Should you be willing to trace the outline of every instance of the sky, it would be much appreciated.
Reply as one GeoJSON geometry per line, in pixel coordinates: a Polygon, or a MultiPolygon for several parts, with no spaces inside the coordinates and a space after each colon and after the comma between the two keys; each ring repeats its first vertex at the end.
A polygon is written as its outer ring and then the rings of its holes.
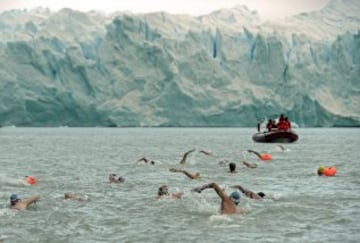
{"type": "Polygon", "coordinates": [[[257,11],[261,17],[267,19],[282,18],[290,15],[317,10],[325,6],[330,0],[0,0],[0,12],[12,9],[32,9],[40,6],[49,8],[55,11],[65,7],[85,11],[95,10],[103,12],[130,11],[134,13],[143,13],[159,11],[165,11],[171,13],[178,14],[201,15],[210,13],[212,11],[223,8],[229,8],[238,5],[246,5],[249,9],[257,11]]]}

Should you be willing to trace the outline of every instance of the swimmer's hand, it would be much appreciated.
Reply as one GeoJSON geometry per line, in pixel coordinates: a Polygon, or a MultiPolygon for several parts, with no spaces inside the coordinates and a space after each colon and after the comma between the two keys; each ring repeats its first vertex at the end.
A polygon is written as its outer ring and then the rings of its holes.
{"type": "Polygon", "coordinates": [[[172,197],[175,198],[180,199],[182,197],[184,193],[182,192],[178,192],[176,193],[172,193],[172,197]]]}
{"type": "Polygon", "coordinates": [[[199,187],[197,187],[191,190],[194,192],[201,193],[204,189],[209,188],[210,188],[210,184],[206,184],[206,185],[199,187]]]}
{"type": "Polygon", "coordinates": [[[169,171],[172,172],[181,172],[181,170],[174,168],[170,168],[169,171]]]}
{"type": "Polygon", "coordinates": [[[201,188],[195,188],[191,190],[194,192],[201,193],[202,192],[201,188]]]}

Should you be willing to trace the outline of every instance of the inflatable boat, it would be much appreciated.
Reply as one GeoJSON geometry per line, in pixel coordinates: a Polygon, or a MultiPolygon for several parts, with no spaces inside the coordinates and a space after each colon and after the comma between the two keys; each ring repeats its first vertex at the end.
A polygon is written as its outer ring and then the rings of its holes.
{"type": "Polygon", "coordinates": [[[294,131],[290,130],[286,131],[280,130],[271,130],[273,131],[262,132],[258,132],[253,135],[253,137],[252,137],[255,142],[266,143],[290,143],[294,142],[298,140],[298,136],[294,131]]]}

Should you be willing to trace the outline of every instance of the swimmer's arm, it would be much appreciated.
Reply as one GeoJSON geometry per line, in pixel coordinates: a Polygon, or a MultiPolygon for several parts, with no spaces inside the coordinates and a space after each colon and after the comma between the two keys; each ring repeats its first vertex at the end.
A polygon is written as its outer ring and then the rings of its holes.
{"type": "Polygon", "coordinates": [[[179,199],[181,198],[184,193],[182,192],[178,192],[176,193],[172,193],[172,197],[179,199]]]}
{"type": "Polygon", "coordinates": [[[191,179],[195,179],[195,176],[184,170],[180,171],[182,172],[188,177],[191,179]]]}
{"type": "Polygon", "coordinates": [[[36,201],[40,200],[40,195],[38,195],[25,199],[23,199],[22,202],[23,202],[28,206],[33,203],[38,202],[36,201]]]}
{"type": "Polygon", "coordinates": [[[199,187],[195,187],[197,188],[192,189],[192,191],[200,193],[205,189],[210,188],[210,184],[207,184],[199,187]]]}
{"type": "Polygon", "coordinates": [[[185,172],[183,170],[174,168],[170,168],[169,171],[172,172],[185,172]]]}
{"type": "Polygon", "coordinates": [[[245,193],[244,192],[248,190],[244,188],[240,185],[235,185],[231,187],[239,189],[241,192],[245,193]]]}
{"type": "Polygon", "coordinates": [[[213,182],[214,183],[211,183],[204,185],[200,187],[195,188],[191,191],[194,191],[200,193],[205,189],[210,188],[214,188],[214,189],[217,193],[222,199],[226,198],[227,196],[224,192],[224,190],[219,187],[218,184],[217,184],[213,182]]]}
{"type": "Polygon", "coordinates": [[[255,164],[251,164],[246,161],[243,161],[243,164],[250,168],[255,168],[258,166],[255,164]]]}
{"type": "Polygon", "coordinates": [[[222,188],[221,189],[219,185],[213,182],[214,183],[210,183],[209,186],[210,188],[214,188],[215,192],[216,191],[220,198],[222,198],[224,201],[227,197],[228,199],[228,197],[225,193],[223,189],[222,188]]]}
{"type": "Polygon", "coordinates": [[[253,198],[255,193],[245,188],[244,188],[240,185],[236,185],[232,187],[239,189],[242,193],[250,198],[253,198]]]}
{"type": "Polygon", "coordinates": [[[259,157],[261,160],[261,155],[257,152],[253,150],[248,150],[248,152],[253,153],[259,157]]]}

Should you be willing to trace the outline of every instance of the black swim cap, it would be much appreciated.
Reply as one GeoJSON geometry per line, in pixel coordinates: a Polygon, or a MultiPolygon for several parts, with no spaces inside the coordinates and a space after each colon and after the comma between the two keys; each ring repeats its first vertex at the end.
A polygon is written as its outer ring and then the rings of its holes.
{"type": "Polygon", "coordinates": [[[265,195],[265,194],[266,193],[260,192],[256,194],[260,195],[259,196],[263,198],[265,195]]]}

